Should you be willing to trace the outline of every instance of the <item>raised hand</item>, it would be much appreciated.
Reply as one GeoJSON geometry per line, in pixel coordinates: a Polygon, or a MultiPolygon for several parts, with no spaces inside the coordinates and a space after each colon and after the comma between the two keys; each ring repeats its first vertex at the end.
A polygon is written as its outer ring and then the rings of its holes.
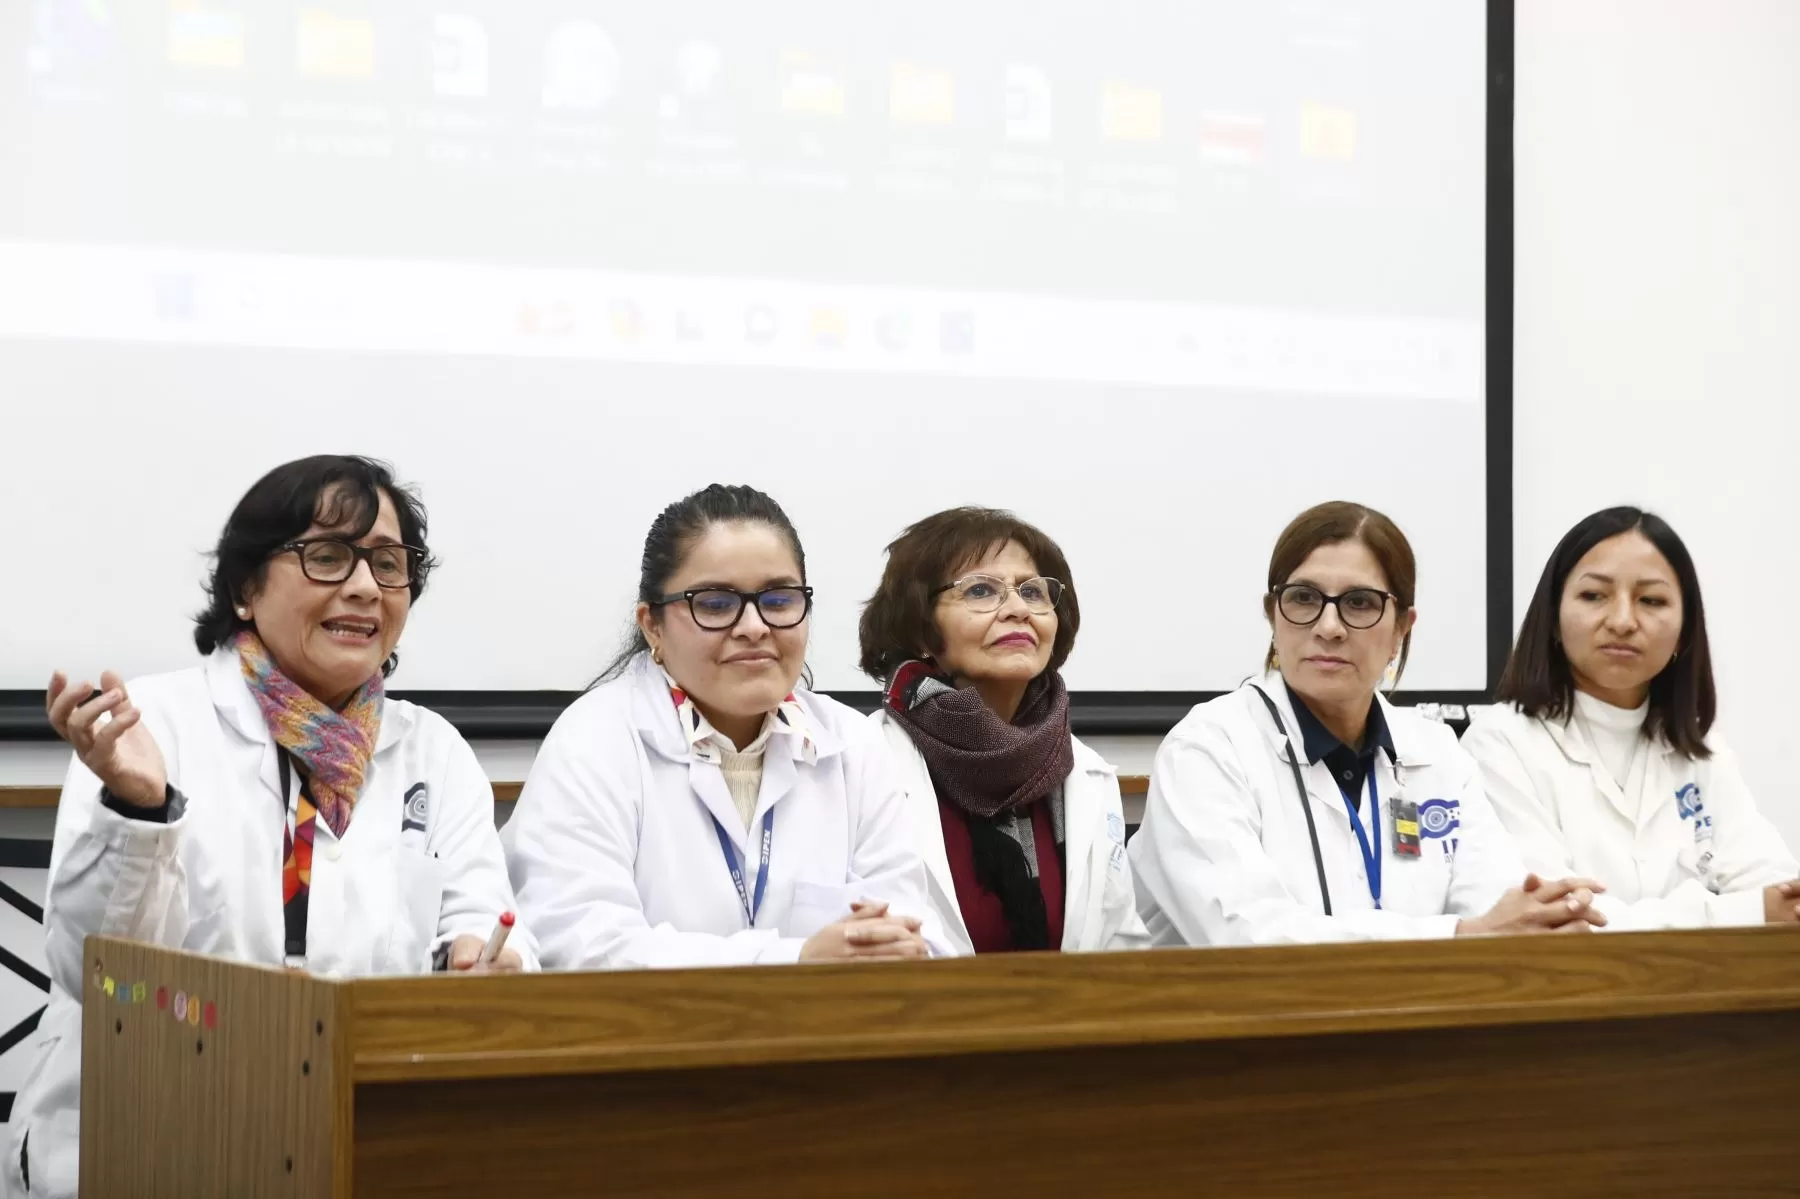
{"type": "Polygon", "coordinates": [[[150,810],[158,807],[166,800],[167,774],[164,757],[149,729],[142,725],[142,711],[132,704],[122,679],[113,671],[102,672],[99,695],[86,679],[71,685],[61,671],[53,674],[45,700],[50,723],[59,736],[70,743],[81,763],[99,779],[106,790],[125,803],[150,810]]]}

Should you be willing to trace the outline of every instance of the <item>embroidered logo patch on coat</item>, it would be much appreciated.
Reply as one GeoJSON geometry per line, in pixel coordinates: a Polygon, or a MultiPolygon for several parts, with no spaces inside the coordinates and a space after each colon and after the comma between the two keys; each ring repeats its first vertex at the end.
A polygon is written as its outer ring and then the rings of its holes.
{"type": "Polygon", "coordinates": [[[1429,799],[1420,804],[1418,814],[1421,833],[1426,838],[1442,838],[1460,830],[1460,800],[1450,799],[1429,799]]]}

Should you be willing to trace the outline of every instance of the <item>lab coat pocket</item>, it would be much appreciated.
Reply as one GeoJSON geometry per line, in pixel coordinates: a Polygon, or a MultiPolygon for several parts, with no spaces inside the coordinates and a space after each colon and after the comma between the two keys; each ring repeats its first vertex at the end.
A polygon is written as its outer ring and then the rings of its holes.
{"type": "Polygon", "coordinates": [[[394,854],[397,895],[393,926],[383,970],[390,973],[414,974],[428,972],[431,949],[439,929],[447,871],[442,861],[419,850],[401,847],[394,854]]]}
{"type": "Polygon", "coordinates": [[[29,1184],[25,1194],[32,1195],[70,1196],[77,1195],[79,1162],[80,1111],[64,1108],[34,1121],[14,1147],[19,1156],[12,1168],[19,1173],[21,1181],[29,1184]]]}
{"type": "Polygon", "coordinates": [[[851,902],[865,898],[856,887],[837,881],[798,880],[794,885],[789,918],[782,930],[783,935],[789,937],[809,937],[828,925],[847,919],[851,913],[851,902]]]}
{"type": "Polygon", "coordinates": [[[1711,867],[1713,858],[1710,822],[1695,838],[1692,844],[1683,844],[1676,854],[1675,877],[1664,884],[1665,889],[1670,890],[1684,881],[1694,880],[1711,890],[1717,890],[1712,877],[1711,867]]]}
{"type": "Polygon", "coordinates": [[[1108,842],[1105,849],[1104,885],[1103,892],[1106,907],[1133,907],[1135,900],[1134,889],[1126,846],[1122,843],[1108,842]]]}
{"type": "Polygon", "coordinates": [[[234,942],[231,914],[226,905],[222,904],[205,914],[189,920],[180,947],[188,951],[223,956],[236,956],[243,952],[243,947],[234,942]]]}
{"type": "Polygon", "coordinates": [[[1417,915],[1436,915],[1447,911],[1453,874],[1454,855],[1436,840],[1427,839],[1417,857],[1390,855],[1383,863],[1383,906],[1393,911],[1417,915]]]}

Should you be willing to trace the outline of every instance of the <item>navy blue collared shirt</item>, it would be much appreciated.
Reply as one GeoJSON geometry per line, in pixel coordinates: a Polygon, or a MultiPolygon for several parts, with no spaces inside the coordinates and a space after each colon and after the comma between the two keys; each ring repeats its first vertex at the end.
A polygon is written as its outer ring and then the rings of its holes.
{"type": "Polygon", "coordinates": [[[1325,760],[1348,806],[1360,811],[1365,785],[1377,751],[1384,748],[1392,760],[1395,756],[1391,735],[1378,700],[1372,698],[1361,750],[1343,744],[1289,687],[1288,696],[1303,738],[1303,750],[1310,765],[1325,760]]]}

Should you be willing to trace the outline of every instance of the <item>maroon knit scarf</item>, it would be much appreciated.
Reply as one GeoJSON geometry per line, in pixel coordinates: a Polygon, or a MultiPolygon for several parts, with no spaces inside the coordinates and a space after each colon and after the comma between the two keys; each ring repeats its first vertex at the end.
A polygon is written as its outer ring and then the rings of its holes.
{"type": "Polygon", "coordinates": [[[886,690],[885,704],[921,753],[939,795],[970,815],[989,819],[1040,800],[1073,771],[1068,692],[1059,674],[1050,670],[1032,681],[1012,723],[1005,723],[986,706],[975,687],[956,688],[923,662],[911,661],[896,670],[886,690]]]}

